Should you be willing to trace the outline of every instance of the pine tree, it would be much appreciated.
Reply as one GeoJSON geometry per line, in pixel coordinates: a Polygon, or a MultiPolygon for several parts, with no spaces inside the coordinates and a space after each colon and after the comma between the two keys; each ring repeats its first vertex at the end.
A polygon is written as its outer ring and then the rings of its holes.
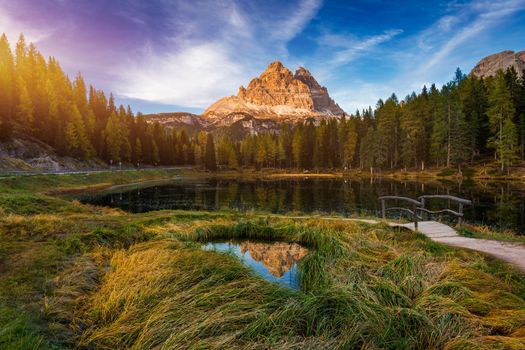
{"type": "Polygon", "coordinates": [[[94,151],[88,137],[81,114],[75,104],[70,103],[68,117],[67,115],[68,121],[66,129],[66,143],[69,155],[85,159],[91,158],[94,151]]]}
{"type": "Polygon", "coordinates": [[[344,139],[343,148],[342,163],[345,168],[350,168],[352,165],[357,146],[358,137],[354,120],[350,120],[347,124],[342,126],[344,129],[343,133],[344,139]]]}
{"type": "Polygon", "coordinates": [[[118,116],[120,140],[121,150],[120,158],[125,161],[130,161],[132,157],[132,150],[130,140],[129,141],[130,132],[127,121],[127,112],[125,108],[121,105],[119,108],[118,116]]]}
{"type": "Polygon", "coordinates": [[[134,163],[139,164],[142,162],[142,144],[140,138],[137,137],[135,143],[133,155],[133,159],[134,163]]]}
{"type": "Polygon", "coordinates": [[[11,138],[13,127],[13,110],[15,93],[14,88],[15,83],[14,58],[10,48],[7,37],[4,33],[0,39],[0,141],[4,141],[11,138]]]}
{"type": "Polygon", "coordinates": [[[517,136],[515,131],[516,129],[513,119],[515,111],[510,92],[507,86],[503,72],[499,71],[494,78],[489,96],[489,108],[487,112],[491,129],[494,134],[490,141],[490,146],[495,149],[496,154],[501,164],[501,171],[504,171],[509,164],[513,161],[514,157],[513,152],[517,152],[517,148],[513,147],[516,140],[511,140],[512,137],[517,136]]]}
{"type": "Polygon", "coordinates": [[[284,145],[284,143],[281,138],[278,143],[277,146],[277,157],[278,167],[281,168],[284,166],[284,163],[287,159],[286,151],[284,145]]]}
{"type": "Polygon", "coordinates": [[[159,147],[158,147],[157,143],[154,138],[152,141],[152,161],[153,165],[157,166],[160,161],[159,147]]]}
{"type": "Polygon", "coordinates": [[[106,147],[108,160],[113,163],[117,162],[121,160],[121,144],[122,138],[120,132],[120,125],[117,114],[114,112],[112,112],[109,118],[106,126],[104,131],[105,137],[106,147]]]}
{"type": "Polygon", "coordinates": [[[205,168],[208,170],[212,171],[216,171],[217,169],[217,164],[216,160],[215,147],[213,137],[210,133],[208,133],[207,138],[205,150],[205,168]]]}
{"type": "Polygon", "coordinates": [[[379,166],[388,166],[391,168],[396,168],[399,160],[399,107],[397,99],[394,93],[376,112],[378,137],[380,143],[376,160],[379,166]]]}
{"type": "Polygon", "coordinates": [[[229,153],[228,160],[228,167],[231,169],[236,169],[239,167],[237,155],[234,149],[232,148],[231,148],[229,153]]]}
{"type": "Polygon", "coordinates": [[[83,121],[87,132],[90,139],[93,139],[95,131],[95,117],[94,113],[90,107],[88,103],[86,86],[82,74],[78,73],[73,84],[73,100],[82,116],[83,121]]]}
{"type": "Polygon", "coordinates": [[[16,127],[21,131],[25,131],[32,132],[33,116],[33,110],[34,110],[32,102],[24,80],[20,77],[18,77],[17,85],[18,97],[18,103],[16,107],[16,120],[17,124],[16,127]]]}
{"type": "Polygon", "coordinates": [[[302,155],[303,151],[302,150],[303,144],[302,137],[303,139],[302,130],[303,129],[302,124],[300,124],[296,126],[296,127],[293,134],[292,147],[293,164],[298,168],[303,166],[302,159],[302,155]]]}
{"type": "Polygon", "coordinates": [[[517,129],[515,124],[510,118],[506,118],[504,122],[501,132],[501,136],[496,142],[496,146],[499,151],[499,156],[503,165],[502,169],[503,171],[506,167],[508,171],[508,166],[518,159],[517,129]]]}

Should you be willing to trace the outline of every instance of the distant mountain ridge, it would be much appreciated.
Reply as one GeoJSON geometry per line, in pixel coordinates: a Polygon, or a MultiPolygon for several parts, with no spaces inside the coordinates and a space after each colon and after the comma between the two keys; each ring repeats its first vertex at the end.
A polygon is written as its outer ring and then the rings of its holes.
{"type": "Polygon", "coordinates": [[[517,74],[521,77],[525,68],[525,50],[517,52],[507,50],[494,54],[490,55],[480,60],[470,73],[478,77],[485,77],[494,76],[498,70],[506,71],[507,69],[512,67],[516,70],[517,74]]]}
{"type": "Polygon", "coordinates": [[[190,130],[200,129],[210,131],[217,129],[234,128],[236,133],[244,133],[254,134],[265,131],[278,130],[281,122],[293,123],[309,120],[317,122],[323,119],[343,116],[345,112],[340,107],[329,95],[326,87],[321,86],[306,68],[300,67],[294,74],[279,61],[273,61],[259,77],[252,79],[247,87],[240,86],[238,94],[222,98],[207,108],[203,114],[199,116],[189,113],[164,113],[144,116],[151,122],[156,121],[162,124],[175,127],[182,126],[190,130]]]}

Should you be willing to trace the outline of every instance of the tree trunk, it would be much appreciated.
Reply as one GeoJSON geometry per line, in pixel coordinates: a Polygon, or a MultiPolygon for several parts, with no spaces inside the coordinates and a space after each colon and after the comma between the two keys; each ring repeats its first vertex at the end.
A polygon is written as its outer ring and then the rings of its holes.
{"type": "MultiPolygon", "coordinates": [[[[502,120],[500,120],[500,125],[499,136],[500,146],[501,148],[502,136],[502,120]]],[[[504,160],[502,156],[500,154],[501,162],[501,170],[503,173],[505,167],[504,160]]]]}
{"type": "Polygon", "coordinates": [[[451,113],[450,96],[448,99],[448,113],[447,132],[447,163],[447,167],[451,166],[450,165],[451,151],[451,129],[450,131],[451,125],[451,113]]]}

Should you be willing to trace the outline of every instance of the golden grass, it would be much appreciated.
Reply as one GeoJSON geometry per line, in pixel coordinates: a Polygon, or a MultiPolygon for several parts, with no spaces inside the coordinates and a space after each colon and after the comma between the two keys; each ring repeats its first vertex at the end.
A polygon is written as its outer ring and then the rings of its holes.
{"type": "Polygon", "coordinates": [[[295,224],[288,220],[273,219],[265,221],[244,219],[239,222],[221,218],[217,220],[206,220],[171,222],[150,227],[158,239],[113,252],[108,269],[97,289],[83,301],[76,312],[87,325],[86,330],[79,333],[81,346],[93,346],[104,349],[123,348],[149,349],[156,348],[237,348],[242,349],[285,348],[443,348],[454,349],[512,347],[520,343],[521,333],[525,327],[523,294],[519,294],[514,280],[502,278],[501,274],[513,274],[509,269],[493,273],[487,271],[485,259],[479,255],[445,249],[436,253],[434,243],[412,233],[351,223],[333,222],[310,222],[295,224]],[[242,238],[274,237],[280,240],[293,241],[313,247],[315,251],[301,262],[303,292],[295,292],[272,285],[253,274],[232,256],[201,250],[195,241],[233,237],[242,238]]]}
{"type": "MultiPolygon", "coordinates": [[[[45,187],[72,188],[109,181],[123,183],[137,181],[133,174],[111,174],[80,177],[35,177],[31,179],[9,179],[1,181],[0,196],[0,348],[17,349],[61,348],[132,349],[192,349],[209,348],[242,349],[354,349],[522,349],[525,332],[525,279],[509,267],[473,252],[447,248],[412,232],[343,221],[295,220],[284,217],[261,217],[252,214],[169,211],[133,214],[30,193],[32,189],[45,187]],[[295,291],[271,284],[252,272],[233,256],[200,249],[203,242],[224,239],[265,239],[295,242],[309,247],[311,252],[299,264],[301,291],[295,291]]],[[[170,173],[149,174],[153,178],[170,173]]]]}

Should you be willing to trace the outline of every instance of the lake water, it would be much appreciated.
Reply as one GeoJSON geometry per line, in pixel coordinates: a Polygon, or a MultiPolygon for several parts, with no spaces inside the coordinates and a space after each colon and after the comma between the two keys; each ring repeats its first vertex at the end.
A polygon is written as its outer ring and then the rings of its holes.
{"type": "MultiPolygon", "coordinates": [[[[305,213],[334,213],[345,216],[360,214],[380,215],[380,204],[377,198],[383,195],[392,195],[405,196],[414,198],[423,194],[449,194],[473,200],[473,206],[465,207],[465,218],[467,222],[492,225],[502,228],[510,228],[520,232],[525,232],[525,191],[512,182],[489,182],[481,184],[466,182],[461,184],[449,182],[426,184],[414,181],[374,180],[333,178],[267,179],[250,180],[210,178],[199,180],[178,180],[148,187],[125,189],[102,193],[87,193],[78,197],[82,202],[113,207],[118,207],[131,212],[142,212],[165,209],[204,210],[234,209],[242,211],[255,210],[276,213],[300,212],[305,213]]],[[[435,209],[446,203],[433,202],[430,207],[435,209]]]]}
{"type": "Polygon", "coordinates": [[[308,253],[307,249],[295,243],[277,242],[253,242],[249,241],[235,242],[232,241],[228,242],[211,242],[204,245],[203,249],[208,250],[212,250],[229,253],[239,257],[241,261],[263,278],[273,283],[280,283],[288,286],[292,288],[298,289],[299,285],[297,273],[297,262],[301,259],[308,253]]]}

